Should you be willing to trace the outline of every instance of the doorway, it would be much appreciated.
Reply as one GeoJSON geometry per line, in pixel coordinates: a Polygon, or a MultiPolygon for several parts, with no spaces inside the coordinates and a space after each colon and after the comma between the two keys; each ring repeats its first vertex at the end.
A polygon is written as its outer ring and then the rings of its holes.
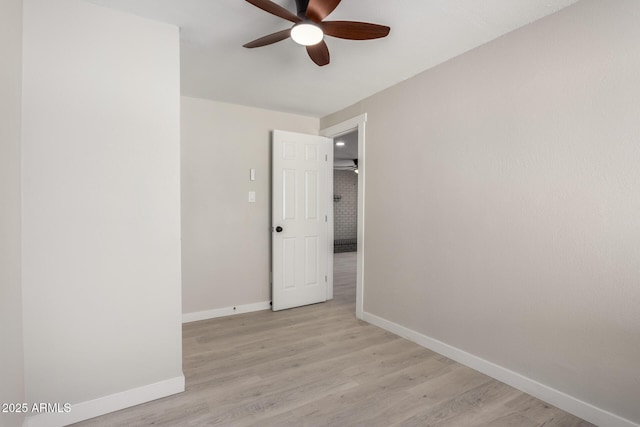
{"type": "Polygon", "coordinates": [[[334,139],[333,188],[334,232],[334,254],[357,251],[357,204],[358,182],[358,134],[357,129],[334,139]]]}
{"type": "Polygon", "coordinates": [[[333,165],[333,248],[334,270],[334,301],[339,304],[349,304],[355,308],[356,292],[357,237],[357,212],[358,176],[358,132],[357,129],[334,138],[333,143],[334,158],[333,165]]]}
{"type": "MultiPolygon", "coordinates": [[[[357,141],[357,162],[346,163],[345,166],[352,169],[348,172],[357,175],[357,210],[355,239],[356,253],[356,303],[355,314],[357,318],[362,319],[363,315],[364,299],[364,262],[365,258],[364,243],[365,216],[364,213],[365,189],[365,135],[366,113],[322,130],[320,134],[334,140],[334,152],[335,153],[338,147],[335,147],[336,142],[346,142],[341,139],[351,134],[357,141]]],[[[333,298],[333,282],[327,292],[329,299],[333,298]]],[[[339,194],[333,194],[336,196],[342,196],[339,194]]]]}

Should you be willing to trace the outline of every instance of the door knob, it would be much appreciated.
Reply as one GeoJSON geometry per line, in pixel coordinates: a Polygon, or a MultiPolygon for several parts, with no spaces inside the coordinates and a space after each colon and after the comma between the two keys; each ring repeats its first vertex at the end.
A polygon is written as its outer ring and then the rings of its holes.
{"type": "Polygon", "coordinates": [[[275,231],[279,233],[283,231],[283,228],[281,226],[277,226],[275,229],[275,231]]]}

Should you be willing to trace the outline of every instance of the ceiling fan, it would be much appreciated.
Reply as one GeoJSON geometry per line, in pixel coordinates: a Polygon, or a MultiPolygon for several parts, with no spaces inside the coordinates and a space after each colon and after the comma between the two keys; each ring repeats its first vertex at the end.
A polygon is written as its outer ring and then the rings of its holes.
{"type": "Polygon", "coordinates": [[[245,48],[254,48],[269,45],[291,37],[297,43],[305,46],[310,58],[319,66],[329,65],[330,57],[328,47],[323,39],[324,35],[351,40],[368,40],[386,37],[390,31],[390,27],[369,23],[350,21],[323,21],[339,4],[341,0],[296,0],[297,10],[297,15],[269,0],[245,0],[253,5],[274,15],[294,23],[292,28],[280,31],[257,39],[244,45],[245,48]]]}

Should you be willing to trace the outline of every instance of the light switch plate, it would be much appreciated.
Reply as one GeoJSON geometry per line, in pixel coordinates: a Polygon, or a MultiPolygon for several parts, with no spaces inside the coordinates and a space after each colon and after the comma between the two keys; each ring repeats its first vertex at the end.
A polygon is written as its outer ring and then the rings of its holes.
{"type": "Polygon", "coordinates": [[[250,191],[248,195],[248,202],[251,203],[255,203],[256,201],[256,193],[254,191],[250,191]]]}
{"type": "Polygon", "coordinates": [[[255,181],[256,177],[255,179],[255,169],[251,168],[253,169],[250,169],[250,179],[251,181],[255,181]]]}

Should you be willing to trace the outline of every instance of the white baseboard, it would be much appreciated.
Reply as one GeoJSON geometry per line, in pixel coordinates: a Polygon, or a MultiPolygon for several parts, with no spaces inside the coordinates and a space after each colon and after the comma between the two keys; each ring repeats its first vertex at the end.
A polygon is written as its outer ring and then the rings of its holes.
{"type": "Polygon", "coordinates": [[[364,312],[363,320],[381,328],[405,338],[433,351],[500,381],[574,415],[599,426],[618,427],[640,427],[640,425],[619,416],[597,407],[510,370],[440,341],[372,314],[364,312]]]}
{"type": "Polygon", "coordinates": [[[197,312],[187,313],[183,314],[182,319],[183,324],[197,321],[205,320],[239,314],[270,309],[271,305],[270,301],[262,302],[215,309],[197,312]]]}
{"type": "Polygon", "coordinates": [[[60,427],[65,426],[109,413],[182,392],[185,390],[185,379],[182,374],[181,376],[129,390],[92,400],[71,405],[70,412],[46,413],[28,416],[25,420],[22,427],[60,427]]]}

